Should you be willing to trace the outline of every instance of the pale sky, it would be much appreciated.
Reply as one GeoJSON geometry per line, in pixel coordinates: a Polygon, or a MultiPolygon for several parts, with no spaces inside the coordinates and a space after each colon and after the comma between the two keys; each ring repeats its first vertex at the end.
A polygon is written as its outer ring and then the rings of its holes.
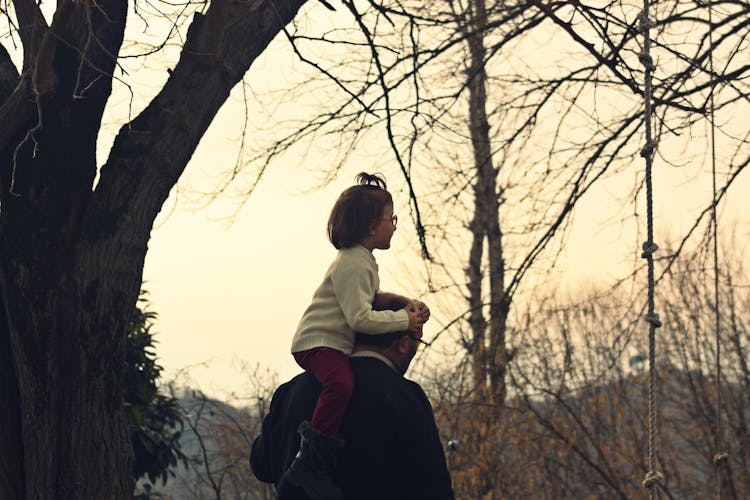
{"type": "Polygon", "coordinates": [[[208,367],[190,367],[191,376],[207,391],[241,391],[244,384],[237,365],[242,361],[278,372],[282,379],[298,372],[288,348],[299,318],[335,252],[325,237],[325,223],[328,208],[338,195],[335,188],[306,196],[294,196],[285,180],[294,170],[274,169],[258,188],[230,227],[224,222],[208,220],[206,213],[176,210],[161,227],[153,230],[144,273],[154,310],[160,315],[156,327],[159,342],[157,353],[164,367],[170,372],[206,362],[208,367]]]}
{"type": "MultiPolygon", "coordinates": [[[[356,168],[344,173],[329,189],[301,196],[300,191],[314,182],[294,165],[281,165],[269,172],[232,225],[210,220],[209,210],[195,213],[179,209],[153,231],[144,273],[154,310],[160,315],[156,324],[159,359],[166,370],[165,379],[170,379],[179,369],[188,368],[192,379],[202,390],[219,395],[234,392],[238,395],[247,394],[248,382],[239,369],[242,363],[277,372],[281,381],[299,372],[288,350],[298,321],[335,253],[325,235],[325,225],[330,208],[341,190],[351,184],[356,168]]],[[[598,282],[625,274],[633,260],[634,246],[641,244],[631,227],[597,228],[605,219],[607,196],[606,191],[581,207],[583,213],[570,235],[570,251],[562,257],[559,268],[562,282],[572,287],[579,282],[598,282]]],[[[382,289],[412,295],[424,289],[424,282],[415,283],[411,290],[396,287],[404,268],[421,265],[413,255],[404,256],[405,240],[414,241],[409,225],[402,218],[391,250],[375,252],[381,271],[382,289]]],[[[662,225],[657,231],[676,233],[686,228],[689,220],[678,215],[696,200],[678,199],[662,191],[654,207],[662,225]]],[[[744,235],[748,236],[750,205],[746,198],[737,195],[749,188],[746,175],[745,188],[738,186],[725,218],[744,220],[744,235]]],[[[429,339],[447,319],[437,312],[424,330],[429,339]]],[[[407,199],[396,198],[396,212],[406,213],[407,199]]],[[[203,148],[206,154],[220,150],[218,146],[203,148]]],[[[394,174],[393,183],[401,182],[394,174]]]]}
{"type": "MultiPolygon", "coordinates": [[[[241,369],[243,364],[277,372],[281,381],[300,371],[288,350],[299,319],[335,253],[324,232],[328,213],[336,198],[359,170],[379,170],[387,174],[390,187],[404,186],[397,169],[385,159],[374,169],[356,159],[324,190],[305,193],[319,180],[309,171],[328,168],[326,162],[309,155],[303,159],[290,157],[273,164],[231,225],[219,218],[231,211],[225,198],[206,209],[193,213],[183,201],[168,200],[152,232],[144,273],[145,287],[150,293],[152,310],[159,314],[156,324],[157,355],[165,370],[164,381],[187,369],[193,384],[217,396],[248,394],[248,382],[241,369]]],[[[631,225],[600,227],[617,212],[616,193],[629,190],[637,175],[642,175],[643,163],[632,165],[633,178],[618,178],[623,185],[604,184],[577,209],[577,221],[569,235],[569,248],[560,259],[558,277],[565,286],[575,287],[577,283],[615,278],[629,270],[644,230],[631,225]]],[[[210,189],[205,184],[234,165],[244,114],[240,90],[236,88],[197,150],[180,184],[210,189]]],[[[689,225],[693,209],[711,198],[704,179],[683,179],[678,169],[669,169],[669,177],[655,173],[657,233],[681,234],[689,225]]],[[[395,191],[395,212],[401,215],[391,251],[375,253],[381,270],[381,289],[414,296],[425,289],[425,282],[403,283],[410,270],[423,268],[414,251],[404,251],[415,239],[408,217],[408,199],[395,191]]],[[[132,111],[135,115],[160,87],[177,52],[169,47],[164,55],[152,56],[149,70],[137,59],[123,60],[130,74],[122,78],[133,84],[132,111]]],[[[299,66],[282,41],[278,50],[268,51],[251,69],[246,79],[262,90],[265,82],[281,83],[295,78],[299,66]]],[[[750,204],[745,193],[750,192],[750,175],[745,171],[724,207],[722,222],[738,221],[738,241],[747,241],[750,231],[750,204]]],[[[127,116],[131,94],[123,84],[116,83],[100,142],[100,164],[106,157],[111,140],[127,116]]],[[[424,330],[428,339],[448,320],[433,304],[433,317],[424,330]]],[[[740,129],[750,129],[750,116],[739,116],[740,129]]],[[[141,30],[136,21],[128,25],[130,30],[141,30]]],[[[286,102],[287,109],[294,109],[298,102],[286,102]]],[[[144,40],[147,35],[139,32],[133,39],[144,40]]],[[[371,147],[388,150],[376,142],[371,147]]],[[[321,15],[336,16],[320,9],[321,15]]]]}
{"type": "MultiPolygon", "coordinates": [[[[154,309],[159,315],[156,325],[158,358],[166,370],[165,381],[188,369],[192,383],[215,395],[248,394],[248,382],[241,365],[273,370],[282,381],[300,371],[288,351],[298,321],[335,253],[324,232],[328,213],[339,193],[350,184],[359,170],[372,170],[365,161],[353,160],[327,189],[306,193],[318,180],[309,171],[329,166],[313,154],[302,158],[288,157],[274,164],[231,225],[217,218],[229,212],[223,199],[204,211],[192,212],[170,198],[162,215],[153,231],[143,275],[154,309]]],[[[632,165],[632,174],[603,185],[581,203],[556,275],[564,287],[575,288],[579,283],[608,281],[628,273],[635,261],[645,230],[632,224],[602,226],[619,211],[617,197],[630,190],[637,176],[642,176],[644,166],[642,160],[632,165]]],[[[683,178],[680,169],[666,168],[658,158],[655,167],[655,207],[657,236],[668,234],[678,236],[690,226],[695,209],[711,200],[706,179],[683,178]]],[[[215,120],[195,155],[181,183],[197,186],[233,166],[243,118],[241,95],[237,89],[215,120]]],[[[426,289],[421,279],[409,284],[403,277],[410,270],[424,267],[413,251],[404,251],[416,241],[408,217],[408,201],[404,195],[395,193],[395,212],[401,215],[392,250],[375,254],[381,268],[381,289],[413,296],[426,289]]],[[[281,42],[281,48],[256,63],[245,78],[256,86],[293,79],[300,66],[281,42]]],[[[739,238],[750,236],[750,202],[740,194],[750,192],[750,176],[745,173],[724,208],[722,222],[739,221],[739,238]]],[[[426,325],[425,334],[428,339],[451,317],[443,317],[433,304],[433,320],[426,325]]],[[[380,162],[392,188],[404,185],[394,163],[380,162]]],[[[298,103],[284,103],[293,109],[298,103]]]]}

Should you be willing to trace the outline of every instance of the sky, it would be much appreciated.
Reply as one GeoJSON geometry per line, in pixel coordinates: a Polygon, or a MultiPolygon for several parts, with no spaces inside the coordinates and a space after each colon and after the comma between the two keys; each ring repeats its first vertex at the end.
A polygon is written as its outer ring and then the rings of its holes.
{"type": "MultiPolygon", "coordinates": [[[[158,314],[155,324],[158,360],[164,368],[163,380],[187,384],[223,399],[251,395],[254,386],[249,376],[255,371],[275,373],[280,382],[301,371],[288,351],[297,323],[336,252],[327,239],[325,228],[329,210],[341,191],[352,183],[356,172],[371,169],[366,161],[353,161],[324,189],[312,189],[328,165],[308,155],[304,159],[288,156],[267,170],[257,188],[231,221],[225,217],[237,206],[224,196],[200,211],[174,190],[153,228],[143,275],[151,310],[158,314]]],[[[559,260],[556,276],[566,286],[622,276],[633,264],[644,228],[607,223],[618,209],[617,193],[631,186],[644,169],[641,162],[632,166],[632,179],[620,177],[617,182],[628,185],[604,184],[580,204],[575,223],[568,235],[568,245],[559,260]]],[[[209,189],[220,173],[234,166],[245,113],[242,93],[236,88],[204,137],[179,184],[183,192],[188,186],[209,189]]],[[[115,83],[100,141],[100,164],[105,158],[111,141],[128,114],[134,115],[162,85],[177,52],[170,47],[151,58],[150,66],[142,66],[139,59],[122,60],[129,73],[115,83]],[[130,89],[121,83],[134,82],[130,89]]],[[[380,268],[381,289],[419,298],[426,284],[404,276],[418,276],[422,266],[413,247],[415,238],[408,216],[408,201],[399,189],[394,192],[395,212],[401,215],[391,251],[375,251],[380,268]]],[[[655,209],[658,233],[681,234],[691,221],[690,212],[710,198],[705,180],[686,179],[674,168],[668,176],[657,169],[655,209]]],[[[267,90],[265,84],[294,81],[300,64],[286,48],[277,44],[255,63],[246,77],[257,90],[267,90]]],[[[750,176],[746,171],[722,210],[722,224],[738,222],[739,241],[750,236],[750,201],[742,194],[750,191],[750,176]]],[[[452,318],[444,317],[433,303],[433,318],[424,328],[428,339],[452,318]]],[[[403,182],[393,164],[384,169],[392,187],[403,182]]],[[[301,104],[293,101],[280,104],[280,111],[293,109],[301,104]]],[[[741,129],[750,129],[750,116],[739,117],[741,129]]],[[[144,40],[146,31],[130,38],[144,40]]],[[[140,30],[135,20],[127,29],[140,30]]],[[[125,51],[138,51],[138,46],[128,46],[125,51]]],[[[150,31],[160,33],[157,25],[150,31]]]]}
{"type": "Polygon", "coordinates": [[[248,375],[242,373],[242,364],[273,370],[284,380],[299,371],[288,350],[299,319],[335,252],[326,239],[325,224],[328,208],[335,200],[340,183],[322,192],[301,196],[290,190],[288,169],[274,169],[263,181],[231,225],[224,221],[213,220],[203,211],[176,210],[152,232],[144,273],[144,287],[148,290],[153,310],[159,315],[156,325],[159,358],[166,371],[165,380],[188,366],[192,383],[211,393],[242,392],[248,375]]]}
{"type": "MultiPolygon", "coordinates": [[[[156,324],[159,360],[165,369],[164,380],[175,379],[226,399],[246,395],[253,389],[249,376],[255,369],[274,372],[280,382],[301,371],[293,361],[289,349],[297,323],[336,252],[326,238],[325,226],[329,210],[340,192],[352,182],[355,170],[346,171],[325,190],[303,193],[314,181],[292,165],[281,165],[270,170],[231,224],[211,217],[211,208],[195,212],[179,207],[160,219],[152,233],[144,271],[145,288],[149,291],[152,309],[159,314],[156,324]]],[[[596,213],[612,199],[603,191],[580,209],[584,214],[571,230],[568,249],[561,258],[558,266],[560,281],[569,285],[623,275],[635,259],[632,252],[638,244],[638,234],[618,226],[600,227],[606,217],[596,213]]],[[[403,232],[412,230],[402,217],[391,250],[374,252],[381,268],[381,289],[416,296],[425,284],[415,282],[412,289],[401,288],[404,269],[422,264],[405,247],[414,237],[403,232]]],[[[672,215],[658,219],[657,230],[676,231],[684,229],[689,221],[678,216],[692,200],[676,199],[662,192],[656,203],[655,212],[672,215]]],[[[750,206],[744,197],[736,196],[724,220],[737,219],[750,212],[750,206]]],[[[428,339],[449,319],[437,312],[424,329],[428,339]]],[[[406,212],[407,199],[395,197],[395,213],[406,212]]],[[[210,155],[220,150],[210,139],[200,153],[210,155]]]]}
{"type": "MultiPolygon", "coordinates": [[[[250,394],[253,386],[250,376],[255,370],[275,372],[280,382],[300,372],[288,351],[297,323],[336,252],[326,238],[325,226],[330,208],[341,191],[350,185],[358,170],[370,170],[366,163],[352,161],[325,189],[310,189],[320,180],[316,172],[327,168],[308,156],[304,160],[287,157],[269,167],[257,188],[231,221],[225,217],[235,206],[225,197],[198,211],[175,191],[155,223],[144,270],[144,288],[149,292],[150,308],[158,314],[155,326],[158,358],[165,371],[162,380],[189,384],[218,397],[230,398],[250,394]]],[[[623,276],[638,259],[636,253],[645,229],[632,226],[608,223],[619,208],[618,192],[629,189],[643,173],[643,163],[632,164],[632,178],[620,176],[615,184],[603,184],[580,204],[555,276],[568,287],[623,276]]],[[[234,165],[244,114],[242,97],[236,88],[226,106],[221,110],[192,159],[179,186],[209,186],[219,173],[234,165]]],[[[706,180],[684,178],[678,169],[660,169],[657,161],[655,177],[656,233],[677,235],[689,228],[695,208],[711,200],[706,180]]],[[[400,217],[392,249],[375,253],[381,269],[381,289],[416,297],[426,284],[403,279],[410,269],[423,267],[412,248],[415,238],[407,217],[400,217]]],[[[262,87],[264,81],[292,80],[298,63],[287,50],[281,49],[255,63],[247,78],[262,87]]],[[[750,191],[750,178],[746,171],[722,210],[722,224],[738,224],[740,238],[750,236],[750,202],[741,194],[750,191]]],[[[428,339],[449,319],[436,310],[424,331],[428,339]]],[[[395,213],[408,214],[408,201],[403,194],[395,193],[395,213]]],[[[392,185],[403,182],[393,165],[385,171],[392,185]]],[[[119,106],[124,106],[129,98],[119,89],[119,106]]],[[[157,88],[162,75],[154,78],[153,90],[157,88]]],[[[147,96],[136,95],[134,100],[146,102],[147,96]]],[[[750,118],[742,119],[750,129],[750,118]]]]}

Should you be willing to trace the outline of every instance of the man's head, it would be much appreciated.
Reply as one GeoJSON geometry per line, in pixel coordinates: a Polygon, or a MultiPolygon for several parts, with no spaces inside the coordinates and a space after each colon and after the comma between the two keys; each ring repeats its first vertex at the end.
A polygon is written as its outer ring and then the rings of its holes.
{"type": "Polygon", "coordinates": [[[388,358],[394,365],[400,374],[405,374],[421,343],[422,331],[417,334],[412,334],[408,332],[402,332],[374,335],[369,335],[361,333],[356,334],[355,341],[354,352],[363,351],[367,350],[376,352],[388,358]]]}

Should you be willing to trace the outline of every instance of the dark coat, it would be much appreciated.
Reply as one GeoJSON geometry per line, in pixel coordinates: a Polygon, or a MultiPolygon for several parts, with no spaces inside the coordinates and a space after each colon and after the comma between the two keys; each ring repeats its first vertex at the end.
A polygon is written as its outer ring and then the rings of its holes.
{"type": "MultiPolygon", "coordinates": [[[[354,357],[351,362],[355,377],[354,391],[341,430],[341,436],[347,443],[334,477],[342,488],[348,500],[441,500],[454,498],[445,458],[431,406],[425,394],[419,385],[401,376],[380,360],[374,358],[354,357]]],[[[303,373],[278,388],[274,394],[268,415],[264,418],[261,435],[253,443],[251,455],[252,470],[260,481],[278,484],[299,448],[299,437],[296,431],[302,421],[310,419],[320,391],[320,384],[309,374],[303,373]]],[[[283,494],[282,498],[305,498],[296,494],[283,494]]]]}

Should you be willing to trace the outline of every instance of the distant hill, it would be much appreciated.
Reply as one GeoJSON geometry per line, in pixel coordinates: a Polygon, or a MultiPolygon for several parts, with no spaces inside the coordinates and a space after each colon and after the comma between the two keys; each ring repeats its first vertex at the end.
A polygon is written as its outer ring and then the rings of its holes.
{"type": "MultiPolygon", "coordinates": [[[[150,489],[150,499],[185,500],[213,499],[220,498],[224,500],[270,500],[275,498],[272,488],[257,481],[252,474],[248,461],[250,446],[259,429],[258,409],[239,408],[218,400],[207,397],[201,393],[188,388],[178,391],[177,400],[187,417],[180,441],[182,449],[189,460],[187,469],[181,462],[173,471],[176,477],[170,477],[165,484],[159,481],[150,489]]],[[[137,492],[144,493],[148,481],[140,480],[137,485],[137,492]]]]}

